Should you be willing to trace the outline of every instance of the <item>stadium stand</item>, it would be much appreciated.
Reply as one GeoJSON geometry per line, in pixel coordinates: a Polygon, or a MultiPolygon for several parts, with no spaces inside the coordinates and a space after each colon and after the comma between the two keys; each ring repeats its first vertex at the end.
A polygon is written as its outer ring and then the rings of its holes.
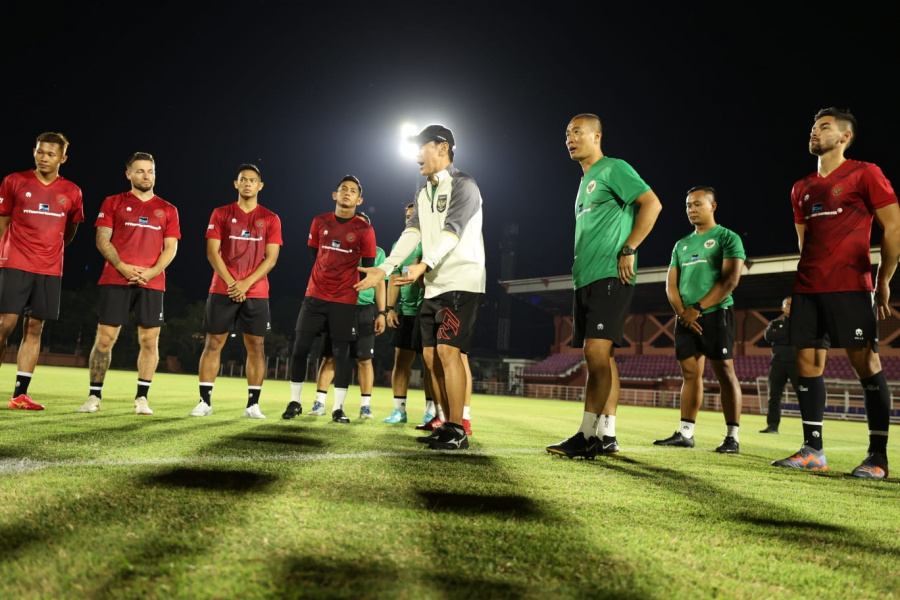
{"type": "Polygon", "coordinates": [[[570,375],[580,368],[584,361],[582,353],[564,353],[560,354],[553,354],[536,364],[530,365],[525,368],[524,375],[535,377],[550,377],[554,378],[563,377],[570,375]]]}

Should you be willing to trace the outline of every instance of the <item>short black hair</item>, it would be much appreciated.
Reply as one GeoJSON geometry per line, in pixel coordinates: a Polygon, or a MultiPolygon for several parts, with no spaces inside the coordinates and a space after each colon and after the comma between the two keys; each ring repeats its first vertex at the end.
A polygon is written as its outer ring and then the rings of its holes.
{"type": "Polygon", "coordinates": [[[342,183],[349,181],[356,183],[360,191],[360,195],[362,195],[362,187],[360,181],[356,176],[351,174],[347,174],[340,180],[337,186],[339,188],[342,183]]]}
{"type": "Polygon", "coordinates": [[[36,146],[43,142],[45,143],[58,144],[61,148],[63,155],[66,155],[67,149],[70,143],[64,134],[57,132],[44,132],[37,137],[36,142],[36,146]]]}
{"type": "Polygon", "coordinates": [[[717,202],[717,196],[715,188],[711,186],[701,185],[699,186],[695,186],[691,188],[686,192],[685,196],[688,196],[694,192],[703,191],[707,192],[712,195],[712,199],[717,202]]]}
{"type": "Polygon", "coordinates": [[[239,165],[237,171],[237,177],[242,172],[246,170],[254,171],[258,176],[261,181],[261,174],[259,169],[256,165],[249,163],[244,163],[239,165]]]}
{"type": "Polygon", "coordinates": [[[134,162],[140,160],[144,160],[149,161],[153,163],[155,168],[155,160],[153,156],[149,153],[143,152],[135,152],[132,156],[127,159],[126,164],[126,170],[130,171],[134,162]]]}
{"type": "Polygon", "coordinates": [[[814,117],[814,121],[818,121],[820,118],[828,116],[834,117],[841,127],[842,131],[849,129],[852,135],[845,148],[849,147],[855,139],[857,135],[858,123],[854,115],[847,109],[841,109],[834,107],[827,107],[819,110],[814,117]]]}

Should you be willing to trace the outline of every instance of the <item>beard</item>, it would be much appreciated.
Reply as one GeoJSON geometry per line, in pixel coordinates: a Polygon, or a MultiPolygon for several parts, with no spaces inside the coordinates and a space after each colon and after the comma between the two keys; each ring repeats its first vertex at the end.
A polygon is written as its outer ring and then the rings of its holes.
{"type": "Polygon", "coordinates": [[[153,185],[151,184],[139,183],[134,183],[133,181],[133,187],[138,190],[142,192],[147,192],[153,189],[153,185]]]}

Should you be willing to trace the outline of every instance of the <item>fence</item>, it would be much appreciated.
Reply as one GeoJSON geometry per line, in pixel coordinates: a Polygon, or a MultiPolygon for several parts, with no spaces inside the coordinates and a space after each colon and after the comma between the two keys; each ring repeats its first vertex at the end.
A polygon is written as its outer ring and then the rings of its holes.
{"type": "MultiPolygon", "coordinates": [[[[858,420],[862,421],[866,420],[865,401],[859,381],[835,379],[825,379],[827,394],[825,412],[825,417],[844,420],[858,420]]],[[[781,405],[783,415],[794,416],[800,416],[800,410],[797,398],[790,386],[786,386],[781,405]]],[[[768,414],[768,395],[769,389],[767,377],[757,377],[756,382],[760,407],[760,414],[768,414]]],[[[891,423],[900,423],[900,409],[895,408],[893,397],[900,392],[900,381],[888,381],[891,395],[891,423]]]]}

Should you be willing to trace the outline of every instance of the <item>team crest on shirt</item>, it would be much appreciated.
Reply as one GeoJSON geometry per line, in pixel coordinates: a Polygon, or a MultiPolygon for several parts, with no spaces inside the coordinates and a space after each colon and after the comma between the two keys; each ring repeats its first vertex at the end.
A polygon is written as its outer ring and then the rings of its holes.
{"type": "Polygon", "coordinates": [[[356,237],[354,233],[351,232],[346,235],[346,239],[347,241],[352,243],[353,242],[356,240],[356,237]]]}
{"type": "Polygon", "coordinates": [[[704,244],[705,249],[710,249],[716,246],[716,241],[713,239],[708,239],[704,244]]]}
{"type": "Polygon", "coordinates": [[[59,196],[58,198],[57,196],[57,200],[60,205],[65,205],[67,201],[67,198],[63,196],[59,196]]]}
{"type": "Polygon", "coordinates": [[[589,182],[590,183],[586,186],[585,190],[587,194],[591,194],[596,188],[596,181],[593,180],[589,182]]]}
{"type": "Polygon", "coordinates": [[[832,189],[832,194],[833,196],[837,196],[841,195],[843,191],[843,187],[841,186],[837,186],[832,189]]]}
{"type": "Polygon", "coordinates": [[[264,223],[264,221],[260,220],[256,222],[256,226],[259,227],[263,227],[264,223]]]}
{"type": "Polygon", "coordinates": [[[444,212],[446,209],[448,200],[447,195],[440,195],[437,200],[436,206],[437,212],[444,212]]]}
{"type": "Polygon", "coordinates": [[[155,212],[154,210],[154,215],[159,218],[162,218],[163,216],[163,212],[160,210],[156,210],[155,212]]]}

